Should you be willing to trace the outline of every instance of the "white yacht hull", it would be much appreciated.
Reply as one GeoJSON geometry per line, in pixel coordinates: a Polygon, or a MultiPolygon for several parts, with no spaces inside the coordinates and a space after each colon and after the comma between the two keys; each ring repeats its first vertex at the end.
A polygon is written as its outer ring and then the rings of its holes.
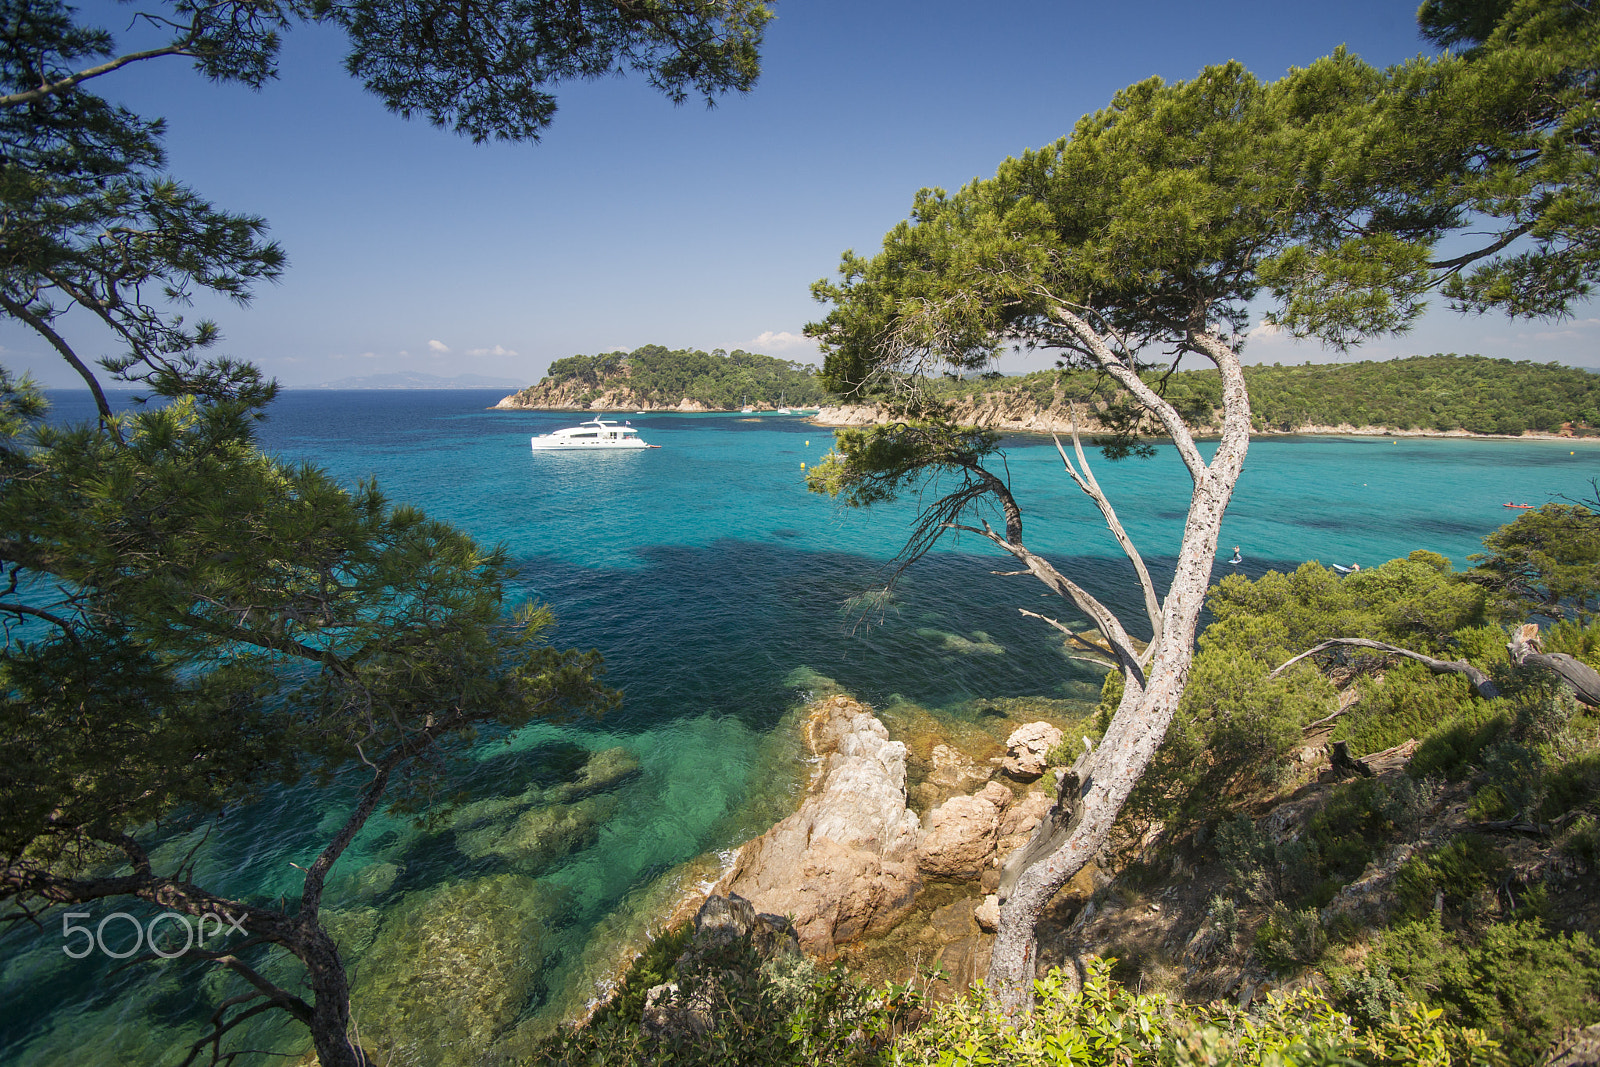
{"type": "Polygon", "coordinates": [[[597,417],[578,426],[563,428],[547,434],[531,437],[531,449],[537,451],[640,450],[657,446],[649,445],[637,436],[637,431],[627,424],[619,426],[613,421],[597,417]]]}

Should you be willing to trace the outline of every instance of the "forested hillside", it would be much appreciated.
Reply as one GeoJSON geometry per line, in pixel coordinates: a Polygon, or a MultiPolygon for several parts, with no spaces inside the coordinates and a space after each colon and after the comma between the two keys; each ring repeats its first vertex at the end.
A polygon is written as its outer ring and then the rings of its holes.
{"type": "Polygon", "coordinates": [[[785,404],[797,407],[815,407],[828,397],[810,366],[741,350],[675,350],[648,344],[630,353],[618,352],[573,356],[553,361],[542,381],[508,398],[503,407],[681,407],[685,402],[703,409],[736,410],[747,405],[770,408],[785,404]]]}
{"type": "Polygon", "coordinates": [[[1375,425],[1400,430],[1465,430],[1475,433],[1519,434],[1527,430],[1553,432],[1566,423],[1594,425],[1600,412],[1600,376],[1584,370],[1526,361],[1437,354],[1392,361],[1289,367],[1275,365],[1245,368],[1257,428],[1293,429],[1307,425],[1375,425]]]}
{"type": "MultiPolygon", "coordinates": [[[[1566,423],[1582,429],[1600,422],[1600,376],[1584,370],[1549,364],[1450,353],[1381,362],[1287,366],[1246,366],[1254,430],[1284,432],[1344,427],[1400,431],[1520,434],[1526,431],[1559,432],[1566,423]]],[[[1081,371],[1043,371],[1013,378],[992,374],[962,379],[945,378],[935,385],[938,395],[955,402],[1006,408],[1021,400],[1043,412],[1057,403],[1076,401],[1101,413],[1116,410],[1126,397],[1108,378],[1081,371]]],[[[1197,425],[1213,424],[1220,401],[1220,380],[1214,369],[1145,376],[1197,425]]]]}

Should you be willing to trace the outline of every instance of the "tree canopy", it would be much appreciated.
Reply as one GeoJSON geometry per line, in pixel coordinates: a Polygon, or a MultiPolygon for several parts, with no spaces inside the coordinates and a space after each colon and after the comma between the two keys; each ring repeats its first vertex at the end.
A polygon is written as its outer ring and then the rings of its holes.
{"type": "Polygon", "coordinates": [[[7,641],[0,663],[0,847],[6,922],[30,921],[51,905],[130,895],[183,914],[240,916],[248,935],[228,953],[192,951],[241,975],[250,990],[221,1004],[188,1058],[232,1059],[226,1035],[265,1010],[283,1010],[308,1027],[324,1067],[355,1067],[370,1061],[350,1032],[349,987],[337,944],[318,920],[327,874],[379,806],[418,811],[440,795],[441,774],[479,731],[609,706],[597,655],[546,647],[547,610],[511,602],[506,554],[384,498],[373,484],[347,490],[317,470],[262,455],[252,428],[276,389],[255,367],[214,354],[216,326],[186,319],[184,306],[202,292],[247,302],[256,286],[280,276],[286,259],[259,217],[221,209],[168,174],[160,123],[96,95],[99,80],[135,64],[187,58],[204,78],[259,87],[275,78],[280,35],[298,22],[335,23],[351,40],[346,67],[391,109],[480,140],[534,141],[556,113],[552,88],[569,80],[631,71],[675,101],[750,88],[768,8],[751,0],[500,2],[470,6],[366,0],[171,0],[136,12],[134,21],[164,41],[132,52],[58,0],[0,0],[0,311],[31,330],[75,370],[95,396],[100,418],[94,426],[50,427],[32,383],[0,373],[0,614],[7,641]],[[205,817],[250,801],[270,784],[306,778],[353,780],[354,806],[306,871],[298,899],[273,904],[225,898],[196,883],[187,860],[158,862],[147,847],[156,821],[205,817]],[[119,416],[107,403],[105,379],[134,383],[158,403],[119,416]],[[304,983],[278,984],[260,969],[259,945],[294,957],[304,983]]]}
{"type": "Polygon", "coordinates": [[[1600,610],[1600,519],[1587,506],[1552,503],[1524,514],[1484,539],[1486,552],[1471,557],[1478,564],[1475,576],[1491,593],[1502,613],[1524,617],[1534,614],[1557,620],[1570,617],[1588,625],[1600,610]]]}
{"type": "Polygon", "coordinates": [[[532,389],[575,383],[594,393],[618,386],[625,387],[638,401],[675,405],[687,398],[714,408],[735,409],[746,403],[812,405],[828,397],[812,366],[746,351],[670,349],[660,345],[646,345],[629,352],[615,351],[591,356],[579,354],[552,361],[539,385],[532,389]]]}
{"type": "Polygon", "coordinates": [[[1522,0],[1510,5],[1483,47],[1378,70],[1342,50],[1268,84],[1233,63],[1203,69],[1191,82],[1147,80],[1117,93],[1108,107],[1079,121],[1070,137],[1002,162],[993,178],[976,180],[953,194],[925,188],[873,257],[844,254],[837,279],[812,287],[830,312],[807,328],[825,351],[824,373],[832,388],[897,397],[902,419],[841,438],[833,455],[810,475],[813,489],[849,496],[857,485],[887,490],[954,474],[961,483],[925,511],[912,542],[954,527],[983,535],[1090,618],[1116,656],[1124,688],[1102,745],[1073,766],[1056,807],[1001,879],[1002,917],[989,977],[1009,1008],[1025,1006],[1032,974],[1032,924],[1049,897],[1095,852],[1162,739],[1183,694],[1221,520],[1242,467],[1253,413],[1238,352],[1255,300],[1269,299],[1271,322],[1340,347],[1409,327],[1436,290],[1464,311],[1497,308],[1515,316],[1565,315],[1590,290],[1596,270],[1594,115],[1596,16],[1591,4],[1522,0]],[[980,369],[1006,344],[1045,348],[1108,379],[1127,397],[1123,436],[1152,425],[1170,439],[1195,482],[1171,585],[1160,595],[1081,453],[1059,449],[1067,474],[1096,506],[1132,564],[1142,588],[1152,639],[1142,651],[1106,607],[1025,546],[1022,507],[978,456],[944,447],[960,430],[917,377],[946,368],[980,369]],[[1186,355],[1209,361],[1220,375],[1220,442],[1209,464],[1197,450],[1187,414],[1163,394],[1166,378],[1186,355]],[[1004,512],[1004,535],[982,521],[984,504],[1004,512]]]}

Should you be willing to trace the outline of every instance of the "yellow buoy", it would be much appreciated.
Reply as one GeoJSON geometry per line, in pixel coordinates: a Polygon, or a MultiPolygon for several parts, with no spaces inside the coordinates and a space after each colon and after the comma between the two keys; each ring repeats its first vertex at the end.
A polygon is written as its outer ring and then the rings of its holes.
{"type": "Polygon", "coordinates": [[[805,446],[808,447],[809,447],[809,440],[805,441],[805,446]]]}
{"type": "Polygon", "coordinates": [[[806,465],[804,461],[800,461],[800,467],[805,470],[806,465]]]}

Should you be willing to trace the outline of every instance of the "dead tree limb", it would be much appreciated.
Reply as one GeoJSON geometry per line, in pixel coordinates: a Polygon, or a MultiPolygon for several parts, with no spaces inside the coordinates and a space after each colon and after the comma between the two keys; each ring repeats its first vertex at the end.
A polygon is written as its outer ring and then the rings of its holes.
{"type": "Polygon", "coordinates": [[[1519,666],[1536,666],[1552,672],[1571,689],[1579,700],[1591,706],[1600,706],[1600,674],[1586,664],[1565,653],[1543,653],[1538,624],[1528,623],[1521,626],[1506,647],[1512,662],[1519,666]]]}
{"type": "MultiPolygon", "coordinates": [[[[1269,674],[1269,679],[1276,678],[1291,666],[1318,653],[1340,646],[1357,647],[1405,657],[1421,663],[1435,673],[1453,673],[1467,678],[1478,695],[1485,699],[1493,699],[1501,695],[1493,682],[1482,670],[1463,660],[1443,661],[1409,650],[1381,642],[1359,638],[1334,638],[1323,642],[1285,662],[1269,674]]],[[[1596,675],[1596,684],[1600,687],[1600,675],[1596,675]]]]}
{"type": "Polygon", "coordinates": [[[1081,444],[1076,415],[1076,403],[1069,407],[1071,419],[1071,436],[1077,463],[1076,467],[1068,455],[1058,435],[1051,435],[1069,476],[1084,494],[1089,496],[1100,511],[1109,529],[1135,569],[1144,597],[1147,616],[1152,628],[1152,638],[1146,650],[1147,655],[1161,643],[1162,625],[1160,601],[1141,555],[1121,524],[1111,503],[1093,476],[1081,444]]]}

